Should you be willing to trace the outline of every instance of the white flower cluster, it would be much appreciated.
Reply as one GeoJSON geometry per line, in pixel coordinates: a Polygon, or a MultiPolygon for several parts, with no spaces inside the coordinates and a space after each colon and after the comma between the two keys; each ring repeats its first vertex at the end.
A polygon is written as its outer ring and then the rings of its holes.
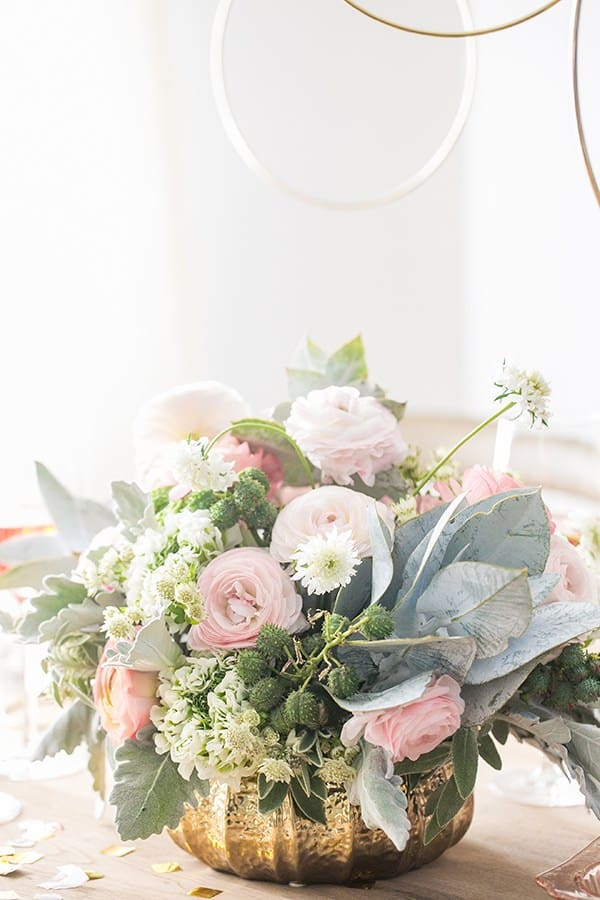
{"type": "Polygon", "coordinates": [[[295,566],[294,579],[300,580],[303,586],[307,588],[309,594],[323,594],[348,584],[361,561],[350,531],[339,532],[335,526],[326,532],[314,534],[299,546],[291,558],[295,566]]]}
{"type": "Polygon", "coordinates": [[[504,364],[501,374],[495,384],[502,391],[495,399],[500,400],[513,398],[516,402],[519,415],[525,413],[530,417],[530,427],[546,425],[551,414],[549,406],[550,391],[550,385],[539,371],[519,369],[515,366],[504,364]]]}
{"type": "Polygon", "coordinates": [[[186,491],[200,491],[204,490],[225,491],[234,484],[237,478],[233,463],[226,461],[220,452],[215,449],[208,450],[208,441],[205,437],[199,440],[180,441],[173,450],[170,469],[177,485],[186,491]]]}
{"type": "Polygon", "coordinates": [[[229,784],[239,791],[241,778],[254,774],[267,754],[266,746],[258,731],[260,717],[247,701],[247,690],[233,668],[233,657],[199,656],[188,658],[186,664],[174,670],[161,674],[161,684],[157,693],[162,704],[153,708],[151,718],[158,731],[154,739],[159,754],[169,753],[183,778],[189,779],[195,768],[200,777],[229,784]]]}
{"type": "Polygon", "coordinates": [[[182,608],[188,622],[198,622],[202,613],[202,602],[197,586],[198,575],[203,568],[224,549],[221,533],[211,522],[206,510],[185,510],[166,513],[163,530],[148,529],[133,543],[132,558],[125,584],[128,604],[139,611],[144,620],[163,614],[171,604],[175,603],[182,608]]]}
{"type": "Polygon", "coordinates": [[[121,590],[126,576],[126,570],[132,558],[132,551],[131,544],[123,538],[112,546],[92,548],[79,557],[74,573],[85,586],[91,595],[101,591],[111,591],[121,590]]]}

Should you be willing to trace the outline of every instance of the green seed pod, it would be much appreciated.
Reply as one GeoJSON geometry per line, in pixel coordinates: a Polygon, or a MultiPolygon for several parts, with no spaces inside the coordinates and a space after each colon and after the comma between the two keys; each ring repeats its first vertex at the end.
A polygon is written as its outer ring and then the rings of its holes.
{"type": "Polygon", "coordinates": [[[323,637],[328,640],[335,635],[347,629],[350,623],[350,621],[348,617],[336,613],[326,614],[322,629],[323,637]]]}
{"type": "Polygon", "coordinates": [[[531,672],[526,681],[523,688],[525,693],[530,693],[539,697],[544,697],[549,691],[551,683],[551,671],[546,667],[539,666],[531,672]]]}
{"type": "Polygon", "coordinates": [[[204,490],[202,491],[192,493],[187,499],[187,507],[194,511],[200,509],[210,509],[217,501],[219,499],[217,494],[211,490],[204,490]]]}
{"type": "Polygon", "coordinates": [[[306,693],[299,690],[290,694],[285,701],[285,710],[284,714],[287,720],[293,725],[304,725],[315,728],[319,725],[320,717],[319,705],[314,695],[310,693],[306,693]]]}
{"type": "Polygon", "coordinates": [[[573,706],[574,702],[573,686],[567,682],[558,682],[555,686],[551,694],[550,701],[558,710],[568,710],[573,706]]]}
{"type": "Polygon", "coordinates": [[[270,529],[274,523],[277,516],[277,510],[274,505],[267,501],[263,500],[250,509],[246,507],[244,508],[243,517],[249,527],[259,529],[270,529]]]}
{"type": "Polygon", "coordinates": [[[369,639],[375,640],[388,638],[394,633],[394,623],[390,613],[385,607],[374,603],[367,611],[368,620],[362,628],[363,634],[369,639]]]}
{"type": "Polygon", "coordinates": [[[359,678],[355,669],[350,666],[345,665],[332,669],[327,679],[327,685],[333,695],[342,699],[349,697],[357,692],[359,684],[359,678]]]}
{"type": "Polygon", "coordinates": [[[234,488],[234,496],[236,501],[245,520],[248,514],[250,516],[254,508],[265,501],[266,492],[263,485],[251,478],[238,481],[234,488]]]}
{"type": "Polygon", "coordinates": [[[221,530],[226,530],[236,525],[240,517],[240,511],[235,500],[231,495],[228,495],[217,501],[210,507],[209,514],[212,523],[221,530]]]}
{"type": "Polygon", "coordinates": [[[261,628],[257,638],[256,649],[261,656],[266,659],[283,659],[286,655],[286,650],[293,651],[293,638],[282,628],[273,624],[266,624],[261,628]]]}
{"type": "Polygon", "coordinates": [[[270,482],[268,477],[265,472],[260,469],[254,467],[245,470],[239,474],[239,481],[243,482],[248,480],[252,480],[260,484],[267,493],[270,489],[270,482]]]}
{"type": "Polygon", "coordinates": [[[304,655],[308,657],[321,651],[324,645],[324,641],[322,635],[318,634],[309,634],[301,639],[301,644],[304,655]]]}
{"type": "Polygon", "coordinates": [[[574,695],[577,701],[581,703],[587,704],[596,702],[600,697],[600,681],[593,677],[587,677],[577,684],[574,688],[574,695]]]}
{"type": "Polygon", "coordinates": [[[586,657],[585,652],[581,645],[577,644],[571,644],[564,648],[557,662],[563,669],[568,676],[584,677],[586,670],[586,657]]]}
{"type": "Polygon", "coordinates": [[[254,685],[267,675],[268,668],[266,663],[261,655],[254,650],[250,649],[242,649],[239,654],[236,669],[239,676],[246,685],[250,686],[254,685]]]}
{"type": "Polygon", "coordinates": [[[248,698],[251,705],[257,712],[268,712],[280,703],[284,695],[287,688],[286,683],[281,680],[276,678],[266,677],[257,682],[251,689],[248,698]]]}

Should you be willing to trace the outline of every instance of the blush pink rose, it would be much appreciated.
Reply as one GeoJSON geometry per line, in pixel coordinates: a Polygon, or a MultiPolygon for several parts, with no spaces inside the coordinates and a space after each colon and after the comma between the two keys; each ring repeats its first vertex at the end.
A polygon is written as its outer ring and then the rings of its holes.
{"type": "Polygon", "coordinates": [[[369,509],[375,502],[378,514],[393,534],[394,528],[394,514],[386,505],[369,497],[361,492],[335,485],[327,485],[301,494],[293,499],[280,511],[272,531],[270,553],[280,563],[289,562],[300,546],[315,535],[325,535],[335,528],[340,533],[350,533],[358,554],[362,558],[372,555],[371,541],[369,529],[369,509]]]}
{"type": "Polygon", "coordinates": [[[413,761],[434,749],[459,728],[465,705],[460,695],[460,688],[457,682],[449,676],[442,675],[431,683],[419,699],[404,705],[385,710],[355,714],[344,724],[341,734],[341,742],[347,746],[354,746],[362,736],[370,743],[388,750],[393,762],[399,762],[407,758],[413,761]]]}
{"type": "Polygon", "coordinates": [[[543,603],[560,602],[597,602],[597,584],[591,572],[585,563],[579,551],[565,538],[555,532],[551,537],[550,552],[546,567],[546,572],[558,574],[560,580],[543,603]]]}
{"type": "Polygon", "coordinates": [[[259,447],[253,451],[247,442],[241,442],[232,435],[227,435],[218,443],[218,448],[226,461],[233,463],[236,473],[249,468],[258,468],[266,474],[270,483],[269,499],[274,499],[283,483],[283,467],[278,457],[274,454],[259,447]]]}
{"type": "Polygon", "coordinates": [[[100,716],[101,724],[115,747],[120,746],[125,740],[134,738],[141,729],[150,723],[150,710],[156,703],[156,693],[158,686],[158,675],[153,672],[142,672],[120,667],[105,665],[107,659],[106,650],[112,646],[109,641],[106,647],[92,685],[94,702],[100,716]]]}
{"type": "Polygon", "coordinates": [[[307,624],[302,612],[302,601],[291,579],[265,549],[245,547],[227,551],[211,561],[201,575],[198,584],[204,603],[204,618],[200,623],[192,627],[188,635],[188,647],[199,650],[220,648],[224,649],[253,647],[262,626],[268,623],[275,624],[292,634],[304,629],[307,624]]]}
{"type": "Polygon", "coordinates": [[[353,484],[353,475],[359,475],[366,485],[373,486],[377,472],[388,470],[405,458],[408,451],[395,416],[372,396],[360,396],[358,389],[348,386],[331,386],[325,389],[310,391],[307,396],[297,398],[292,405],[289,417],[285,423],[286,431],[294,439],[311,462],[321,470],[324,481],[344,485],[353,484]]]}

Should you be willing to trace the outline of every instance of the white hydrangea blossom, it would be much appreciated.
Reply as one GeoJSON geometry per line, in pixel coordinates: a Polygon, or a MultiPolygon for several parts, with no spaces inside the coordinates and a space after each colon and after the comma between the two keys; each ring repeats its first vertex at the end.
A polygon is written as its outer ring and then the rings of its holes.
{"type": "Polygon", "coordinates": [[[294,579],[299,580],[309,593],[323,594],[348,584],[355,573],[361,560],[350,532],[346,531],[340,532],[334,527],[324,534],[315,534],[299,547],[292,557],[295,568],[294,579]]]}
{"type": "Polygon", "coordinates": [[[212,523],[206,510],[191,510],[186,508],[176,513],[168,513],[165,517],[164,525],[166,534],[170,536],[176,536],[180,545],[186,544],[196,547],[209,547],[213,544],[216,552],[222,552],[223,544],[220,531],[212,523]]]}
{"type": "Polygon", "coordinates": [[[189,658],[184,665],[171,672],[161,674],[161,684],[157,693],[162,704],[153,708],[150,716],[157,729],[155,744],[158,753],[169,753],[183,778],[189,779],[194,768],[201,778],[223,782],[239,789],[241,778],[255,774],[266,753],[265,746],[258,732],[260,717],[250,706],[247,699],[248,691],[233,668],[233,658],[203,655],[189,658]]]}
{"type": "Polygon", "coordinates": [[[502,391],[495,400],[514,399],[517,406],[518,414],[527,414],[530,418],[530,427],[546,425],[551,413],[549,406],[549,400],[551,392],[550,385],[541,373],[536,370],[526,370],[505,363],[498,379],[494,384],[502,391]]]}
{"type": "Polygon", "coordinates": [[[170,469],[177,485],[189,491],[200,491],[204,490],[225,491],[234,484],[237,478],[233,463],[226,461],[221,453],[217,449],[208,450],[208,441],[205,437],[198,440],[180,441],[173,450],[170,469]]]}

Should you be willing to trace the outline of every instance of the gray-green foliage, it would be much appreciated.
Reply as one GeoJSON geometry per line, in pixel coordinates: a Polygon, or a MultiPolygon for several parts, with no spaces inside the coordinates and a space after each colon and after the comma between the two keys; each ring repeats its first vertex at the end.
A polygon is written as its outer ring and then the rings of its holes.
{"type": "Polygon", "coordinates": [[[410,830],[410,823],[407,813],[407,799],[405,793],[401,790],[402,778],[395,774],[387,752],[362,740],[361,745],[361,753],[356,776],[349,789],[349,798],[352,803],[360,805],[362,817],[368,828],[381,828],[399,850],[403,850],[407,843],[410,830]]]}
{"type": "Polygon", "coordinates": [[[115,753],[114,786],[109,799],[116,808],[116,826],[122,840],[142,839],[161,832],[164,827],[175,828],[184,812],[185,803],[195,807],[198,796],[207,796],[208,784],[193,773],[187,782],[179,773],[177,767],[168,754],[160,755],[155,750],[152,725],[138,734],[137,740],[127,740],[115,753]]]}

